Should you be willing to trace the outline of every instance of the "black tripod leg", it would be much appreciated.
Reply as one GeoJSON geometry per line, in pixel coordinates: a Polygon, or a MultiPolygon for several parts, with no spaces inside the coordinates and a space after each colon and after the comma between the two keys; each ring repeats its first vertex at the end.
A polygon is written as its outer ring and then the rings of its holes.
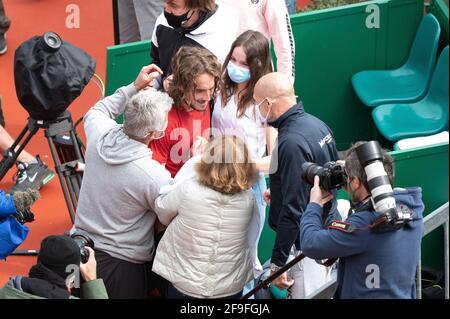
{"type": "Polygon", "coordinates": [[[23,129],[18,137],[10,148],[5,151],[2,161],[0,163],[0,180],[4,179],[3,178],[16,161],[21,152],[22,152],[31,139],[37,132],[38,128],[33,120],[29,119],[27,126],[23,129]],[[24,143],[20,143],[24,137],[25,137],[24,143]],[[18,145],[20,145],[17,151],[15,150],[18,145]],[[25,136],[28,133],[26,137],[25,136]]]}
{"type": "Polygon", "coordinates": [[[61,171],[61,167],[55,145],[53,141],[53,137],[51,136],[47,136],[48,141],[53,159],[55,163],[55,168],[58,175],[61,186],[63,193],[69,212],[70,218],[73,225],[75,218],[75,213],[72,205],[69,196],[68,192],[66,188],[66,184],[64,183],[65,179],[65,177],[61,171]]]}
{"type": "Polygon", "coordinates": [[[37,256],[39,254],[39,250],[16,250],[10,255],[13,256],[37,256]]]}
{"type": "MultiPolygon", "coordinates": [[[[72,183],[72,179],[71,172],[66,171],[64,174],[65,180],[70,198],[73,209],[73,211],[75,211],[77,206],[78,196],[77,194],[80,193],[75,190],[73,185],[72,183]]],[[[74,221],[75,220],[72,220],[72,224],[74,221]]]]}
{"type": "Polygon", "coordinates": [[[84,158],[80,148],[71,116],[70,112],[66,111],[60,116],[56,122],[47,125],[45,134],[47,138],[61,185],[63,193],[72,223],[74,222],[76,209],[81,186],[82,172],[76,172],[77,163],[84,163],[84,158]]]}
{"type": "MultiPolygon", "coordinates": [[[[74,151],[75,151],[75,156],[79,159],[83,159],[83,157],[81,153],[81,151],[79,147],[79,143],[73,127],[73,130],[70,131],[70,135],[74,151]]],[[[83,161],[84,163],[84,160],[83,161]]]]}

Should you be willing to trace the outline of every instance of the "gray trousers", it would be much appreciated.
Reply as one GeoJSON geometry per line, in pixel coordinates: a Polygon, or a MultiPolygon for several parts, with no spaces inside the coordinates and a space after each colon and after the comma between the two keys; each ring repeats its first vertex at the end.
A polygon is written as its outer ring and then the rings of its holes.
{"type": "Polygon", "coordinates": [[[7,30],[8,30],[10,25],[10,21],[8,17],[6,16],[3,3],[3,0],[0,0],[0,34],[5,34],[7,30]]]}
{"type": "Polygon", "coordinates": [[[119,29],[120,43],[126,43],[151,39],[157,18],[160,16],[163,11],[164,0],[118,0],[119,29]]]}

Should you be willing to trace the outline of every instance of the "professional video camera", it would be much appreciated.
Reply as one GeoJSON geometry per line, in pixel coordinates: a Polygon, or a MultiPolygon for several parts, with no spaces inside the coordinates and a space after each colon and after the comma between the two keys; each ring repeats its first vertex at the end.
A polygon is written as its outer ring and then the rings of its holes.
{"type": "MultiPolygon", "coordinates": [[[[44,130],[62,189],[64,197],[69,213],[71,221],[74,222],[79,193],[81,187],[83,172],[77,169],[80,163],[84,164],[84,157],[83,146],[78,136],[70,112],[66,110],[70,105],[80,94],[95,73],[96,61],[81,49],[63,40],[55,32],[48,32],[41,36],[35,36],[21,44],[15,51],[14,64],[14,77],[17,96],[23,108],[27,110],[30,116],[26,125],[10,148],[4,152],[0,165],[0,181],[16,161],[19,155],[39,129],[44,130]]],[[[21,210],[17,216],[19,221],[27,222],[32,220],[33,213],[21,210]]],[[[37,250],[15,251],[14,255],[37,255],[37,250]]]]}
{"type": "Polygon", "coordinates": [[[94,248],[94,241],[90,238],[88,233],[84,231],[80,230],[78,230],[70,236],[77,244],[80,249],[81,261],[82,263],[86,263],[88,261],[89,257],[89,251],[85,248],[87,247],[94,248]]]}
{"type": "Polygon", "coordinates": [[[359,161],[366,172],[369,189],[372,196],[371,201],[376,212],[382,215],[375,222],[372,230],[376,232],[385,232],[399,229],[412,219],[410,210],[404,210],[397,208],[396,201],[394,197],[394,193],[388,176],[383,165],[383,155],[378,141],[372,141],[361,145],[355,150],[359,161]]]}
{"type": "Polygon", "coordinates": [[[346,184],[345,173],[343,167],[335,162],[328,162],[322,167],[314,163],[307,162],[302,165],[302,176],[305,182],[311,185],[314,185],[314,178],[316,175],[320,177],[320,187],[325,190],[330,191],[335,189],[339,189],[346,184]]]}
{"type": "Polygon", "coordinates": [[[96,64],[94,60],[82,50],[63,40],[55,32],[48,32],[41,36],[36,36],[23,43],[16,49],[14,61],[14,77],[17,96],[20,102],[34,120],[51,121],[56,120],[82,92],[85,86],[94,74],[96,64]]]}
{"type": "Polygon", "coordinates": [[[84,163],[84,156],[82,146],[76,132],[70,112],[66,110],[70,105],[81,93],[94,74],[96,64],[95,60],[82,50],[63,40],[55,32],[48,32],[41,36],[35,36],[21,44],[15,51],[14,64],[14,77],[17,96],[22,106],[26,109],[30,116],[27,124],[11,147],[4,152],[4,156],[0,164],[0,180],[5,176],[27,144],[39,129],[44,129],[58,176],[60,180],[64,197],[68,208],[70,217],[73,223],[82,179],[82,173],[76,169],[79,163],[84,163]]]}

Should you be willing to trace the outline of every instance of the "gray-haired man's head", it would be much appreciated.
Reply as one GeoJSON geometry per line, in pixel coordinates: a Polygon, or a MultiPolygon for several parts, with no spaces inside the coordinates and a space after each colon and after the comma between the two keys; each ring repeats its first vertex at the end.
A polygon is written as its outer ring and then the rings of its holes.
{"type": "Polygon", "coordinates": [[[124,116],[124,121],[123,128],[125,133],[131,138],[146,142],[146,143],[153,139],[152,133],[157,132],[163,132],[167,123],[167,115],[173,104],[173,100],[165,93],[159,92],[152,89],[148,89],[140,92],[130,99],[125,109],[124,116]]]}

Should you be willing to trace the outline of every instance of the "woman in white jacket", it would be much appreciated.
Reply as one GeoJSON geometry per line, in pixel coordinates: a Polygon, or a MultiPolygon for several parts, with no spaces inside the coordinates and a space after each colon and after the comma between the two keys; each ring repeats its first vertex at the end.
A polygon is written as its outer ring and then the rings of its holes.
{"type": "Polygon", "coordinates": [[[251,188],[256,178],[255,164],[251,162],[247,147],[241,139],[235,136],[219,136],[210,142],[196,167],[197,177],[181,183],[170,192],[157,198],[155,202],[155,209],[160,221],[168,227],[158,247],[153,264],[153,271],[166,279],[170,282],[167,297],[176,299],[201,298],[239,298],[242,294],[243,287],[252,277],[253,261],[252,251],[248,238],[248,232],[255,205],[255,199],[251,188]]]}

